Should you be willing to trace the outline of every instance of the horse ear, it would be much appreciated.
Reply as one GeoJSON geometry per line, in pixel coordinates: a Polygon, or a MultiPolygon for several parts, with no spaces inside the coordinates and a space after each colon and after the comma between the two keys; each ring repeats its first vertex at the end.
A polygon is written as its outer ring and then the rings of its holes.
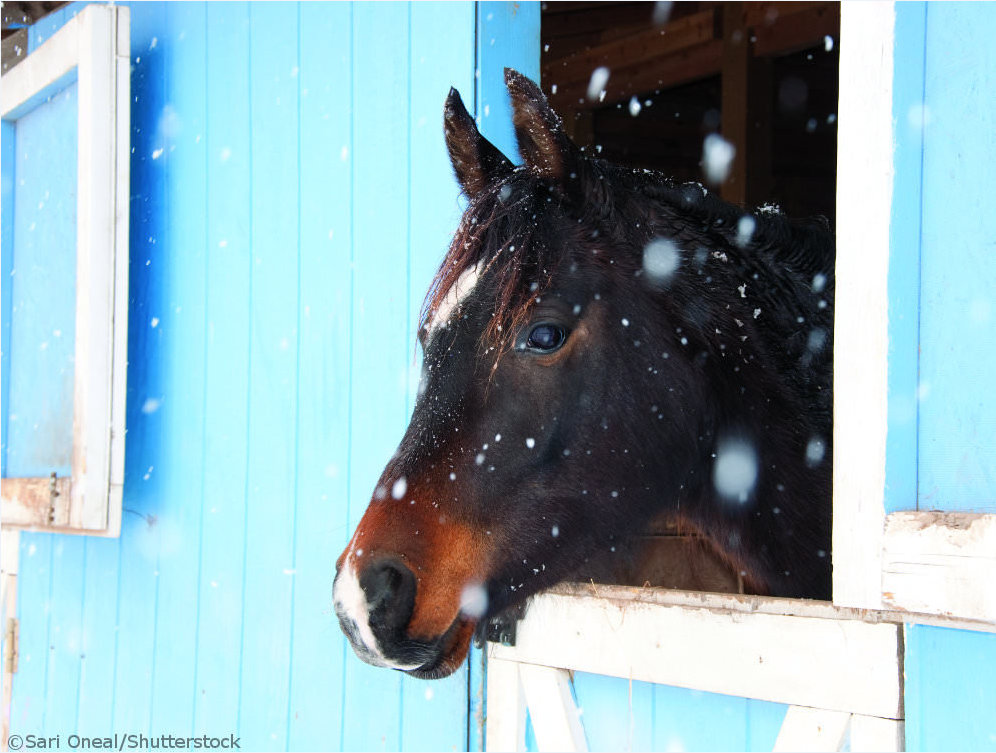
{"type": "Polygon", "coordinates": [[[542,177],[561,183],[567,178],[576,178],[577,165],[581,157],[579,150],[566,134],[561,119],[551,107],[546,97],[533,81],[513,69],[505,68],[505,80],[512,101],[513,121],[519,148],[525,163],[542,177]]]}
{"type": "Polygon", "coordinates": [[[445,140],[453,168],[459,183],[468,196],[473,197],[482,191],[491,181],[510,173],[513,169],[513,165],[497,148],[481,135],[472,117],[466,109],[456,88],[451,88],[444,107],[444,128],[445,140]]]}

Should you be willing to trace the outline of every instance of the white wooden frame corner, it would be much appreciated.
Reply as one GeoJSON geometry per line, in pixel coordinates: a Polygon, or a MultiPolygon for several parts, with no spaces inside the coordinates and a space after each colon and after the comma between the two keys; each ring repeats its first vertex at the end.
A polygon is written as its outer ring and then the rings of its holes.
{"type": "Polygon", "coordinates": [[[130,13],[128,7],[96,4],[86,6],[25,60],[5,74],[0,99],[3,119],[14,121],[45,101],[46,97],[76,80],[78,87],[77,284],[72,472],[71,480],[3,479],[3,526],[116,536],[120,533],[124,465],[128,290],[128,251],[130,172],[130,13]]]}

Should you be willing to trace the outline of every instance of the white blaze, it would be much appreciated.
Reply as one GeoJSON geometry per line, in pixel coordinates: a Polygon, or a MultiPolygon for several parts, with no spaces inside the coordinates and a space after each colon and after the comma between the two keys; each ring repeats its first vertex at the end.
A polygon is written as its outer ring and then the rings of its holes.
{"type": "Polygon", "coordinates": [[[446,324],[460,304],[468,297],[475,287],[480,277],[479,265],[476,264],[463,272],[449,290],[444,298],[440,303],[428,322],[427,327],[430,334],[436,329],[446,324]]]}
{"type": "Polygon", "coordinates": [[[355,637],[361,642],[366,654],[364,658],[370,663],[375,665],[400,669],[417,669],[419,664],[399,664],[386,658],[383,654],[369,624],[369,611],[366,595],[361,586],[352,563],[347,559],[346,565],[335,580],[333,592],[333,597],[336,613],[352,621],[356,628],[355,637]]]}

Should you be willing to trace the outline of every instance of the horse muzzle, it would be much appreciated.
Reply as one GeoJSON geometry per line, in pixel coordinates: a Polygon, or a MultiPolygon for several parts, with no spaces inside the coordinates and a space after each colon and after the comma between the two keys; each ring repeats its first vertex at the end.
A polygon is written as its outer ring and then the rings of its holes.
{"type": "Polygon", "coordinates": [[[347,559],[337,573],[333,588],[334,608],[343,631],[360,659],[374,666],[397,669],[424,679],[434,679],[450,675],[465,658],[475,626],[474,622],[459,615],[442,634],[432,639],[414,638],[408,634],[408,626],[415,608],[417,581],[415,574],[400,560],[385,557],[373,560],[357,571],[354,561],[347,559]]]}

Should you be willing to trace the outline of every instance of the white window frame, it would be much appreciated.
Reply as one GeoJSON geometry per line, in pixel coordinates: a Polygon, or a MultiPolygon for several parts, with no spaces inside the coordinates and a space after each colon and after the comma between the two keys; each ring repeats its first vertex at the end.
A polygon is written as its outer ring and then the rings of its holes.
{"type": "Polygon", "coordinates": [[[885,484],[888,390],[888,282],[894,165],[893,82],[895,4],[888,2],[842,3],[838,138],[835,342],[848,344],[836,350],[834,367],[833,602],[826,602],[567,583],[533,598],[517,628],[514,646],[487,644],[487,750],[524,750],[527,707],[540,750],[587,750],[584,733],[570,690],[570,673],[575,670],[789,704],[775,750],[902,750],[905,746],[903,712],[903,624],[920,622],[996,633],[996,515],[913,511],[885,514],[885,484]]]}
{"type": "Polygon", "coordinates": [[[128,261],[130,134],[130,28],[128,7],[89,4],[27,58],[3,76],[0,104],[4,121],[15,121],[45,101],[50,95],[76,80],[78,87],[77,244],[74,395],[71,476],[67,478],[3,478],[1,515],[3,527],[119,536],[124,472],[128,291],[128,261]]]}
{"type": "Polygon", "coordinates": [[[981,622],[980,630],[996,623],[996,514],[920,511],[885,512],[885,484],[888,394],[889,296],[888,285],[894,172],[893,73],[895,10],[894,2],[848,3],[841,6],[840,90],[838,112],[837,237],[835,308],[835,342],[847,345],[834,350],[833,603],[840,606],[894,610],[911,622],[922,621],[921,614],[981,622]]]}

